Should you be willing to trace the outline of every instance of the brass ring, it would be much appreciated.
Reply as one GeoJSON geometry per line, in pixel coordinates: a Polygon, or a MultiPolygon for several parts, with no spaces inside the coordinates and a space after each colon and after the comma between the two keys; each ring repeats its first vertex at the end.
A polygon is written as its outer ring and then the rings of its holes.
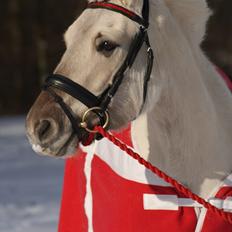
{"type": "Polygon", "coordinates": [[[105,129],[108,126],[109,122],[109,113],[106,111],[101,111],[103,110],[99,107],[94,107],[89,109],[83,114],[82,121],[80,124],[80,126],[90,133],[98,133],[98,132],[92,129],[88,128],[88,124],[87,124],[86,120],[89,114],[92,112],[96,114],[97,113],[93,111],[99,111],[103,113],[104,113],[105,118],[105,122],[103,126],[101,126],[105,129]]]}

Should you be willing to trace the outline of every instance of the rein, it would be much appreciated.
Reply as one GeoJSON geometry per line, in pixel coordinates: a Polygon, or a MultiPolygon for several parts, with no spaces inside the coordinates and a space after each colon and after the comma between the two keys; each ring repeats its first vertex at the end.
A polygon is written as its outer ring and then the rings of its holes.
{"type": "Polygon", "coordinates": [[[196,194],[192,192],[186,187],[156,167],[154,166],[149,162],[142,158],[139,154],[135,152],[129,147],[127,145],[116,138],[101,127],[96,125],[95,130],[118,147],[128,155],[134,159],[138,161],[138,163],[139,163],[144,166],[166,182],[170,184],[180,193],[185,194],[183,195],[189,198],[190,198],[204,206],[205,208],[224,219],[228,223],[232,224],[232,213],[223,211],[223,209],[219,209],[196,194]]]}

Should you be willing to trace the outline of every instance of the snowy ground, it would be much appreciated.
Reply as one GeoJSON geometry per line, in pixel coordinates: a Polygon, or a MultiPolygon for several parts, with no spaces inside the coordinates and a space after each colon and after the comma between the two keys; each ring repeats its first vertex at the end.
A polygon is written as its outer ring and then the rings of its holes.
{"type": "Polygon", "coordinates": [[[39,156],[34,154],[25,136],[24,127],[24,117],[17,117],[15,118],[0,118],[0,232],[56,232],[59,212],[59,207],[61,194],[63,175],[63,169],[64,161],[39,156]]]}

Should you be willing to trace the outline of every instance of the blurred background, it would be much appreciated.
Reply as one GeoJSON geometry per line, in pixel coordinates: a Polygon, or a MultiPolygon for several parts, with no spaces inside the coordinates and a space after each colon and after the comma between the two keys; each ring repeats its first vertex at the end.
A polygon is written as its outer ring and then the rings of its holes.
{"type": "Polygon", "coordinates": [[[56,232],[57,228],[64,170],[64,161],[52,158],[42,157],[34,154],[27,140],[24,127],[26,114],[39,92],[42,81],[55,67],[59,60],[64,50],[64,44],[62,35],[66,29],[74,20],[79,15],[85,4],[85,1],[71,0],[0,0],[0,75],[1,79],[0,88],[0,232],[56,232]]]}
{"type": "Polygon", "coordinates": [[[0,19],[1,23],[0,32],[0,74],[1,78],[0,93],[0,114],[5,115],[26,113],[30,107],[35,98],[39,93],[41,81],[47,74],[52,72],[64,51],[64,46],[62,34],[78,15],[85,5],[85,1],[71,0],[66,1],[62,0],[0,0],[0,19]]]}
{"type": "MultiPolygon", "coordinates": [[[[25,136],[24,127],[25,116],[40,90],[41,84],[44,78],[53,71],[65,49],[62,35],[67,28],[81,12],[85,6],[84,0],[0,0],[0,74],[1,78],[0,91],[0,232],[42,231],[47,232],[56,231],[58,216],[63,174],[63,161],[40,157],[33,154],[25,136]]],[[[213,14],[208,21],[206,37],[202,44],[203,49],[211,60],[232,78],[232,0],[208,0],[209,7],[213,10],[213,14]]]]}

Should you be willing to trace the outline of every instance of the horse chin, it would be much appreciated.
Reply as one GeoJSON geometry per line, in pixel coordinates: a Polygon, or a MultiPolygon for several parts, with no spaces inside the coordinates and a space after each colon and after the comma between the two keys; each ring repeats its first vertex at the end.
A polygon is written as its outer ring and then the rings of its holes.
{"type": "Polygon", "coordinates": [[[77,149],[79,145],[79,141],[77,137],[73,133],[70,137],[63,142],[60,141],[52,145],[50,144],[46,145],[48,146],[43,146],[43,147],[39,145],[33,144],[32,145],[33,150],[39,155],[52,157],[59,158],[68,158],[74,156],[77,149]]]}

